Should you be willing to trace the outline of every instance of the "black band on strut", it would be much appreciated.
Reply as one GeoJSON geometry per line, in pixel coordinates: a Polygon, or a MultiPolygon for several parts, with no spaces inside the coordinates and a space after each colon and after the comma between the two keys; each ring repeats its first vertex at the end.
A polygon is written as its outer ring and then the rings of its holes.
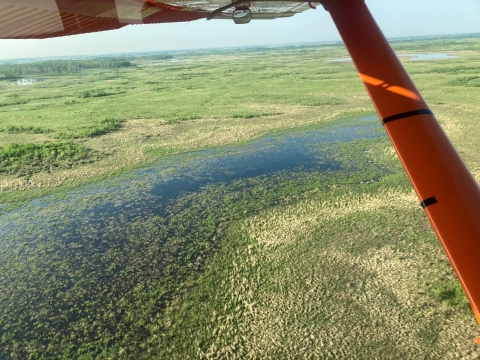
{"type": "Polygon", "coordinates": [[[384,125],[389,122],[401,119],[418,115],[433,115],[433,112],[429,109],[419,109],[421,110],[416,110],[402,113],[384,118],[382,121],[384,125]]]}
{"type": "Polygon", "coordinates": [[[424,209],[429,206],[437,203],[437,201],[435,197],[431,197],[431,198],[426,199],[422,201],[420,205],[421,205],[423,209],[424,209]]]}

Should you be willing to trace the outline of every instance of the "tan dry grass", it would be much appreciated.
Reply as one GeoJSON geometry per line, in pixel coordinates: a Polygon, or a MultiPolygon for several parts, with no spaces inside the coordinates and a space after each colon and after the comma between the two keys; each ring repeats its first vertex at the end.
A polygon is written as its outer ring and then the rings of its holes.
{"type": "MultiPolygon", "coordinates": [[[[386,204],[403,210],[418,206],[414,192],[404,193],[387,189],[374,195],[361,195],[352,200],[350,194],[328,202],[317,202],[315,196],[285,208],[272,209],[243,221],[243,227],[258,243],[238,252],[238,260],[234,261],[226,292],[221,297],[226,315],[212,314],[212,331],[216,339],[205,353],[197,345],[199,358],[212,359],[342,358],[395,359],[404,358],[471,359],[480,358],[480,350],[473,342],[478,328],[473,315],[467,312],[453,310],[446,305],[437,303],[425,293],[426,284],[441,277],[454,278],[441,247],[434,243],[402,243],[399,250],[388,246],[370,250],[360,255],[353,255],[334,246],[323,246],[313,235],[323,222],[331,222],[358,212],[379,213],[386,204]],[[430,337],[438,339],[434,346],[430,337]]],[[[345,239],[335,239],[339,246],[345,239]]]]}
{"type": "MultiPolygon", "coordinates": [[[[319,357],[384,359],[389,358],[420,358],[427,355],[433,358],[477,358],[480,354],[473,341],[477,327],[474,319],[463,314],[456,314],[439,327],[443,329],[439,334],[440,340],[436,348],[428,348],[420,335],[426,326],[439,320],[438,309],[424,296],[419,296],[416,290],[423,285],[417,275],[419,270],[427,267],[431,260],[440,258],[444,255],[432,246],[406,253],[395,252],[389,247],[372,251],[361,257],[356,257],[332,250],[318,254],[316,262],[301,261],[293,271],[280,274],[283,280],[271,279],[283,283],[290,282],[290,290],[282,293],[262,292],[258,297],[254,315],[249,320],[247,333],[253,334],[249,342],[251,358],[272,358],[271,354],[277,352],[279,346],[294,357],[303,358],[319,357]],[[354,272],[351,283],[345,289],[329,293],[325,288],[339,279],[334,274],[341,268],[354,272]],[[318,324],[308,322],[308,316],[320,318],[324,317],[328,320],[318,324]],[[383,342],[383,352],[375,352],[374,342],[383,342]],[[305,278],[309,280],[310,290],[306,291],[302,283],[305,278]],[[362,291],[356,291],[357,283],[362,284],[362,291]],[[425,254],[433,255],[425,261],[425,254]],[[294,318],[289,325],[286,320],[294,318]]],[[[276,257],[285,258],[286,252],[276,250],[276,257]]]]}
{"type": "Polygon", "coordinates": [[[376,210],[389,204],[394,207],[408,209],[416,206],[418,201],[416,196],[413,191],[406,193],[387,189],[382,194],[346,194],[340,197],[330,201],[319,201],[314,198],[302,201],[297,204],[280,208],[276,208],[270,212],[265,217],[265,214],[258,215],[247,220],[245,225],[250,237],[263,244],[291,244],[297,237],[311,235],[317,226],[326,221],[334,220],[348,216],[355,212],[367,212],[376,210]]]}

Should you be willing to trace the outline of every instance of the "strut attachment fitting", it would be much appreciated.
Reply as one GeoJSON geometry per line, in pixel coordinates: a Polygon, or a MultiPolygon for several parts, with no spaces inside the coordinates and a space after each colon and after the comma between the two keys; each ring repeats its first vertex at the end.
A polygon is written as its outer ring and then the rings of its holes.
{"type": "MultiPolygon", "coordinates": [[[[233,19],[235,23],[239,24],[248,23],[252,17],[251,16],[251,12],[248,7],[251,2],[270,2],[274,1],[285,2],[285,1],[303,3],[307,2],[312,9],[316,9],[311,3],[312,0],[252,0],[236,0],[231,3],[217,9],[212,12],[208,15],[207,20],[211,20],[222,12],[233,7],[237,8],[233,14],[233,19]],[[243,12],[245,12],[246,11],[250,13],[250,19],[246,22],[247,14],[243,12]],[[237,16],[234,15],[238,11],[243,11],[237,13],[237,16]],[[239,20],[242,19],[243,21],[239,20]]],[[[322,1],[316,0],[320,3],[322,1]]]]}

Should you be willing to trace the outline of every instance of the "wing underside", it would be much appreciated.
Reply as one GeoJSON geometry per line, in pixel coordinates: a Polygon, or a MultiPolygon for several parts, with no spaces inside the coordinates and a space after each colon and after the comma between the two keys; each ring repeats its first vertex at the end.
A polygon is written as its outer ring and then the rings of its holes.
{"type": "MultiPolygon", "coordinates": [[[[178,0],[159,2],[155,0],[39,0],[35,1],[27,0],[0,0],[0,38],[5,39],[49,38],[118,29],[130,24],[147,24],[191,21],[205,18],[214,11],[232,3],[228,0],[178,0]]],[[[296,1],[274,1],[245,2],[252,13],[252,19],[272,19],[292,16],[309,8],[308,3],[296,1]]],[[[213,17],[213,19],[231,19],[235,7],[231,7],[213,17]]]]}

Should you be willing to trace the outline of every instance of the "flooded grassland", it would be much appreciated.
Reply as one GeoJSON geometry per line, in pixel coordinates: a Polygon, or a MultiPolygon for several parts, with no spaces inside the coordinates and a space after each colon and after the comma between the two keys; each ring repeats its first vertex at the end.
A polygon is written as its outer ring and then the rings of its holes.
{"type": "MultiPolygon", "coordinates": [[[[43,75],[27,86],[12,85],[13,79],[0,80],[0,145],[2,149],[0,223],[0,358],[67,358],[177,359],[196,358],[477,358],[480,353],[474,342],[479,327],[375,114],[351,63],[326,61],[347,56],[342,46],[307,47],[177,54],[174,60],[133,60],[134,66],[58,75],[43,75]]],[[[480,38],[396,42],[393,47],[405,53],[447,53],[457,58],[422,61],[402,60],[475,176],[480,179],[479,122],[480,38]]]]}

